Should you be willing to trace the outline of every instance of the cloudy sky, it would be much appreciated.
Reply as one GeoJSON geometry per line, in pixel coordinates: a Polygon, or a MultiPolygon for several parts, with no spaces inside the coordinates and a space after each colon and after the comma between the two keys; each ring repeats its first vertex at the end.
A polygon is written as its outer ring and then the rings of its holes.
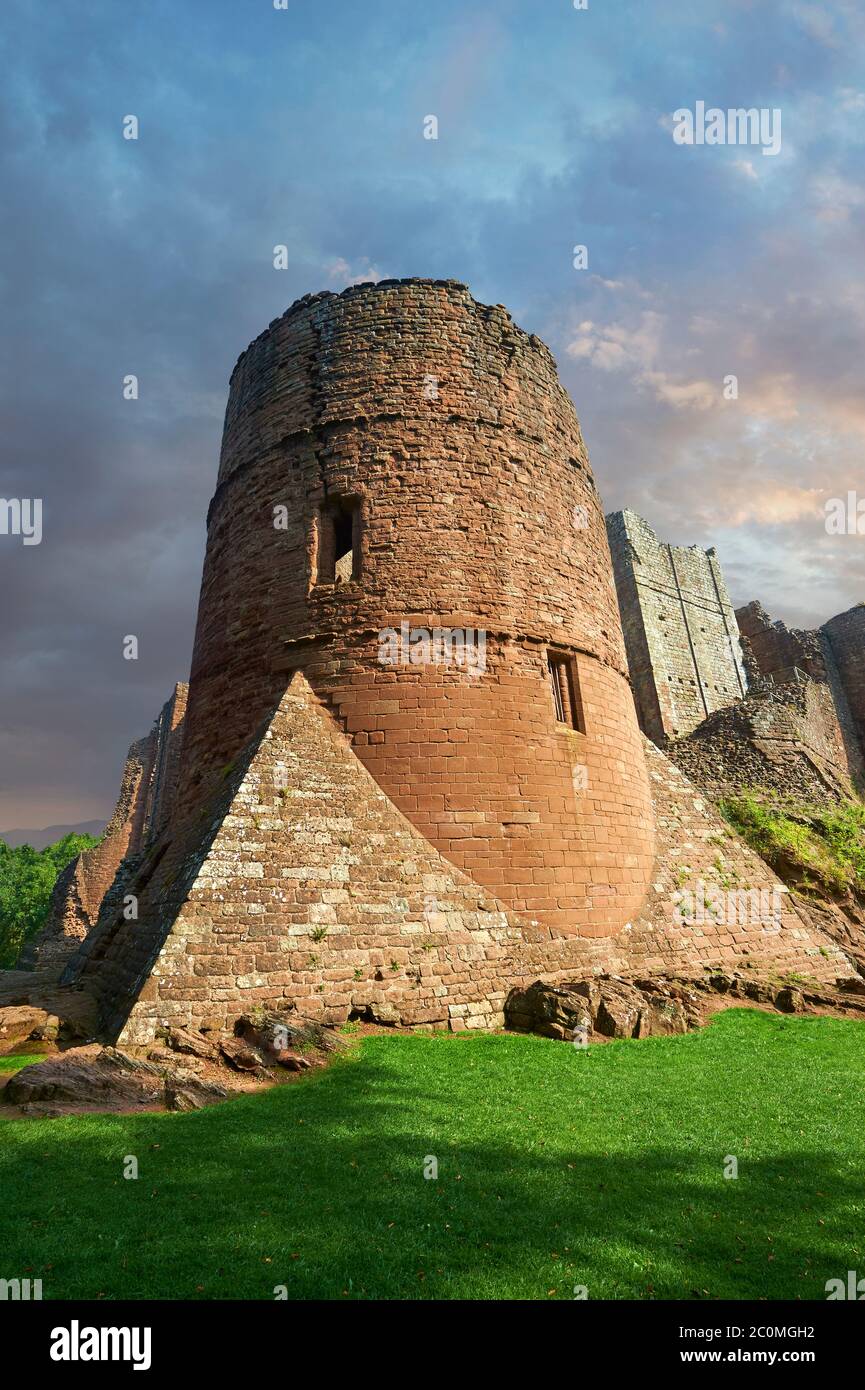
{"type": "Polygon", "coordinates": [[[288,0],[284,11],[267,0],[1,0],[0,235],[2,441],[0,496],[44,499],[42,544],[0,534],[0,827],[35,826],[109,815],[128,742],[145,733],[174,682],[187,676],[201,564],[229,373],[241,349],[299,294],[368,279],[417,275],[458,278],[549,343],[576,404],[605,506],[636,508],[671,542],[717,546],[736,604],[758,596],[775,617],[810,626],[865,598],[865,538],[825,534],[824,502],[865,488],[863,472],[865,15],[861,0],[593,0],[581,11],[569,0],[288,0]],[[697,105],[781,110],[782,150],[773,157],[756,145],[677,145],[672,113],[697,105]],[[123,660],[124,635],[140,638],[139,661],[123,660]],[[139,401],[122,399],[127,372],[140,379],[139,401]],[[138,116],[139,140],[123,140],[123,116],[138,116]],[[288,245],[289,268],[273,269],[273,246],[288,245]],[[439,139],[423,139],[425,116],[438,117],[439,139]],[[724,377],[738,377],[738,400],[724,400],[724,377]],[[574,269],[574,246],[587,246],[588,268],[574,269]]]}

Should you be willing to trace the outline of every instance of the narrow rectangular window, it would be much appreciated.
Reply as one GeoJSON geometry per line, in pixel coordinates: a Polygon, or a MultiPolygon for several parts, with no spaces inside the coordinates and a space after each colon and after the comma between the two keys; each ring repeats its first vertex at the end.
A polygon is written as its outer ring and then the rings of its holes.
{"type": "Polygon", "coordinates": [[[586,732],[575,662],[572,656],[550,650],[547,655],[548,673],[556,721],[569,726],[581,732],[586,732]]]}
{"type": "Polygon", "coordinates": [[[548,654],[548,669],[556,721],[561,723],[565,722],[565,715],[558,666],[552,654],[548,654]]]}
{"type": "Polygon", "coordinates": [[[321,507],[318,519],[318,537],[316,575],[316,583],[338,585],[358,580],[360,576],[361,538],[360,522],[361,512],[359,499],[342,497],[333,500],[321,507]]]}

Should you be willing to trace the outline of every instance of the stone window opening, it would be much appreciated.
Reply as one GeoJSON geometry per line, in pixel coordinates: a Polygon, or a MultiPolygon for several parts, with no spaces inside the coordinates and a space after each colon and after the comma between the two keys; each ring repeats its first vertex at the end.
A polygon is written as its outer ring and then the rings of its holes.
{"type": "Polygon", "coordinates": [[[321,507],[318,518],[317,572],[316,584],[338,585],[360,580],[361,534],[361,510],[359,498],[340,497],[330,501],[321,507]]]}
{"type": "Polygon", "coordinates": [[[582,733],[586,732],[575,661],[573,657],[561,652],[548,651],[547,656],[548,673],[556,722],[572,728],[582,733]]]}

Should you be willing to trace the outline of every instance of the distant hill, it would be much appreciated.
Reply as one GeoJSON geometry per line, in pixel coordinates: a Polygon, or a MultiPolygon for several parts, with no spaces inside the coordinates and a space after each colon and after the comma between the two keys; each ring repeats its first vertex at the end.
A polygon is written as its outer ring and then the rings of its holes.
{"type": "Polygon", "coordinates": [[[12,848],[28,844],[38,851],[54,843],[70,833],[87,834],[97,837],[102,834],[107,824],[107,820],[91,820],[82,823],[54,825],[39,829],[15,829],[7,831],[0,831],[0,839],[12,848]]]}

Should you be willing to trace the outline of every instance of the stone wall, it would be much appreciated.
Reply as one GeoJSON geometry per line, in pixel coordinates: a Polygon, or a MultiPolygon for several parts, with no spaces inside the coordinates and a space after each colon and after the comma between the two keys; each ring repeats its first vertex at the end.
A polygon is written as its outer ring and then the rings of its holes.
{"type": "Polygon", "coordinates": [[[556,980],[599,971],[682,970],[744,963],[828,979],[851,974],[850,964],[829,938],[807,927],[767,867],[727,830],[710,806],[658,750],[646,745],[660,846],[646,903],[615,937],[576,938],[515,914],[440,855],[383,793],[301,674],[297,674],[272,717],[227,776],[222,793],[181,840],[155,845],[133,885],[140,899],[139,919],[101,921],[74,978],[100,996],[103,1033],[128,1045],[147,1045],[165,1022],[218,1030],[255,1005],[289,1003],[330,1023],[357,1016],[404,1024],[474,1028],[501,1024],[506,993],[539,977],[556,980]],[[769,894],[777,888],[776,906],[735,920],[680,913],[683,893],[701,896],[700,886],[769,894]]]}
{"type": "Polygon", "coordinates": [[[117,803],[100,843],[77,856],[58,877],[52,895],[48,917],[40,934],[27,944],[18,961],[19,969],[61,969],[96,925],[104,899],[114,883],[124,859],[138,857],[148,842],[168,821],[173,807],[187,690],[186,684],[178,684],[169,700],[164,705],[149,735],[131,745],[125,763],[117,803]]]}
{"type": "Polygon", "coordinates": [[[136,847],[140,838],[143,821],[143,805],[153,757],[154,738],[152,734],[132,744],[126,757],[118,800],[100,843],[75,857],[58,877],[52,893],[47,920],[41,932],[25,945],[18,962],[19,969],[56,969],[64,964],[96,923],[102,900],[114,879],[119,865],[131,846],[136,847]]]}
{"type": "Polygon", "coordinates": [[[141,807],[142,825],[133,847],[137,851],[148,841],[155,839],[168,822],[172,814],[177,791],[188,691],[187,683],[177,683],[172,695],[162,708],[152,732],[153,750],[146,791],[141,807]]]}
{"type": "Polygon", "coordinates": [[[843,946],[816,926],[766,864],[725,822],[711,802],[662,751],[646,743],[659,848],[651,887],[644,909],[618,943],[622,949],[612,968],[624,974],[643,969],[646,973],[688,971],[718,964],[728,967],[750,968],[778,976],[794,971],[816,980],[831,981],[856,974],[843,946]],[[714,893],[726,895],[728,912],[690,912],[687,905],[712,898],[714,893]],[[752,911],[754,893],[770,906],[768,911],[752,911]],[[743,894],[750,903],[742,921],[743,894]]]}
{"type": "Polygon", "coordinates": [[[774,623],[759,601],[754,601],[738,609],[735,615],[747,664],[759,676],[772,677],[781,683],[790,680],[795,670],[821,681],[828,681],[825,659],[818,631],[791,629],[778,620],[774,623]]]}
{"type": "Polygon", "coordinates": [[[607,516],[607,526],[632,686],[641,727],[656,743],[687,734],[715,710],[731,705],[746,693],[747,681],[734,612],[714,549],[675,547],[660,541],[650,526],[635,513],[626,509],[607,516]]]}
{"type": "Polygon", "coordinates": [[[793,800],[812,805],[832,804],[855,795],[829,685],[801,675],[782,685],[766,680],[753,683],[746,700],[712,715],[686,737],[666,742],[665,750],[670,759],[710,796],[717,798],[745,791],[756,791],[775,801],[793,800]]]}
{"type": "Polygon", "coordinates": [[[652,529],[633,512],[611,513],[607,523],[632,685],[642,728],[696,784],[715,797],[757,788],[769,795],[823,804],[855,795],[865,784],[862,737],[865,720],[865,605],[851,610],[816,631],[796,630],[772,620],[757,601],[733,612],[715,552],[673,547],[659,541],[652,529]]]}
{"type": "Polygon", "coordinates": [[[831,620],[821,630],[792,630],[780,621],[773,621],[758,602],[753,602],[735,612],[747,661],[755,679],[772,683],[777,690],[776,703],[789,693],[790,707],[788,725],[795,728],[795,740],[834,770],[834,780],[847,789],[865,789],[865,764],[862,737],[865,728],[853,712],[865,695],[865,607],[855,608],[831,620]],[[803,718],[797,689],[804,677],[816,687],[803,718]],[[862,688],[857,687],[857,674],[862,671],[862,688]]]}
{"type": "Polygon", "coordinates": [[[861,603],[829,620],[820,630],[832,653],[856,733],[859,749],[865,754],[865,604],[861,603]]]}

